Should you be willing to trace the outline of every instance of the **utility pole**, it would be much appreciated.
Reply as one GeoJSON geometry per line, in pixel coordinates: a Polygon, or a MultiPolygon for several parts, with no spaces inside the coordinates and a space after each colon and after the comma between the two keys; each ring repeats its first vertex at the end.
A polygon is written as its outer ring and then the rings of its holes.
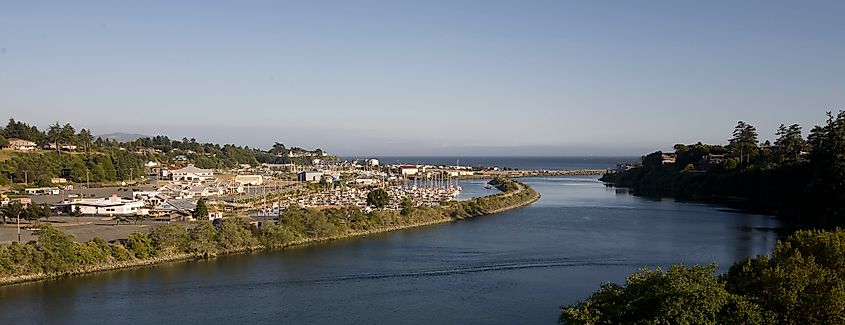
{"type": "Polygon", "coordinates": [[[26,170],[24,170],[25,178],[25,183],[24,181],[25,186],[28,185],[28,171],[26,170]]]}
{"type": "Polygon", "coordinates": [[[20,222],[20,216],[23,211],[24,210],[22,210],[17,213],[16,221],[17,223],[17,231],[18,243],[21,243],[21,239],[20,222]]]}

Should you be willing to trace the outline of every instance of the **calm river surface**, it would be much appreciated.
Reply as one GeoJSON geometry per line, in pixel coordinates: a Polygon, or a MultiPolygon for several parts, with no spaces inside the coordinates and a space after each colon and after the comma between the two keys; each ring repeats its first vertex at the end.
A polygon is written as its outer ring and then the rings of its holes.
{"type": "MultiPolygon", "coordinates": [[[[779,227],[779,222],[768,216],[727,212],[708,205],[649,200],[632,196],[623,190],[604,187],[595,177],[527,178],[523,180],[544,195],[540,201],[529,207],[476,219],[292,249],[222,257],[212,260],[169,264],[153,267],[109,272],[51,281],[0,287],[0,324],[48,323],[53,324],[203,324],[304,323],[357,324],[460,323],[555,324],[560,306],[582,300],[603,282],[624,280],[625,275],[645,266],[664,266],[674,263],[718,263],[722,272],[736,260],[770,251],[778,235],[764,229],[779,227]]],[[[483,181],[468,181],[463,185],[468,194],[484,195],[483,181]]]]}

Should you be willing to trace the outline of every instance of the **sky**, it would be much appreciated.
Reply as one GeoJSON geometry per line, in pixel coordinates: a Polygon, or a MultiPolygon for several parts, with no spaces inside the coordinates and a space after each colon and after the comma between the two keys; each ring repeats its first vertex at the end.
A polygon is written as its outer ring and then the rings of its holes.
{"type": "Polygon", "coordinates": [[[95,134],[126,132],[268,148],[275,142],[325,150],[342,155],[526,155],[538,156],[637,155],[670,147],[676,143],[725,143],[739,119],[757,126],[762,139],[774,139],[777,125],[799,123],[807,130],[825,121],[825,112],[845,109],[845,6],[843,1],[364,1],[0,1],[0,118],[11,117],[44,127],[57,121],[91,129],[95,134]]]}

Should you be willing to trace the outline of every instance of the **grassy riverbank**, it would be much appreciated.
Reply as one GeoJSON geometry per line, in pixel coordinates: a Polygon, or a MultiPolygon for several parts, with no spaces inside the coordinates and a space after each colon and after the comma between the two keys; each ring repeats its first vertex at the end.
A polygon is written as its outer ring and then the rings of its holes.
{"type": "Polygon", "coordinates": [[[109,270],[152,265],[174,261],[198,259],[233,253],[285,247],[366,235],[443,223],[506,211],[531,204],[541,196],[527,185],[508,179],[497,179],[492,183],[503,192],[496,194],[458,202],[450,202],[434,207],[419,207],[407,206],[401,211],[378,210],[366,214],[355,208],[344,208],[319,210],[290,207],[283,212],[278,221],[256,227],[239,218],[225,219],[218,228],[205,221],[190,229],[183,225],[170,224],[153,227],[149,233],[137,232],[130,234],[127,239],[113,243],[97,238],[84,243],[75,242],[72,236],[50,226],[46,226],[37,231],[38,240],[24,244],[16,243],[0,245],[0,285],[40,280],[109,270]]]}

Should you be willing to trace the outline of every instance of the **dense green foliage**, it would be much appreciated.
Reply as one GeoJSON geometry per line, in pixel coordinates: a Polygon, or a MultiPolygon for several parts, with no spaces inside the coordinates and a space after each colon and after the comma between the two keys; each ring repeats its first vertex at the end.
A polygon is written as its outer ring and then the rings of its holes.
{"type": "MultiPolygon", "coordinates": [[[[76,243],[71,236],[48,225],[43,225],[36,234],[39,240],[23,244],[18,243],[0,244],[0,278],[41,273],[63,274],[118,262],[137,261],[160,257],[179,256],[212,256],[217,254],[261,248],[283,247],[300,242],[333,238],[423,224],[484,215],[503,208],[525,205],[539,196],[534,190],[526,186],[523,191],[503,193],[459,202],[449,202],[441,206],[406,207],[407,211],[377,210],[366,214],[356,207],[339,208],[322,210],[301,208],[293,205],[284,210],[277,220],[254,225],[241,218],[226,218],[217,226],[205,220],[191,225],[171,224],[153,226],[149,233],[137,232],[130,234],[127,239],[110,244],[99,238],[83,243],[76,243]]],[[[515,181],[501,180],[506,183],[515,181]]]]}
{"type": "Polygon", "coordinates": [[[195,208],[193,212],[194,217],[200,218],[203,217],[208,217],[209,213],[209,211],[207,205],[207,200],[204,198],[200,198],[197,202],[195,208]]]}
{"type": "Polygon", "coordinates": [[[510,181],[506,178],[499,177],[491,180],[487,183],[495,187],[503,192],[509,192],[514,191],[519,189],[517,183],[510,181]]]}
{"type": "Polygon", "coordinates": [[[796,223],[831,227],[845,225],[845,144],[845,111],[835,115],[830,114],[825,125],[813,128],[806,140],[801,136],[801,129],[799,125],[780,126],[777,133],[778,137],[773,145],[767,141],[759,145],[754,127],[740,121],[728,146],[699,144],[689,145],[676,145],[676,163],[663,163],[662,152],[653,153],[643,157],[641,166],[624,172],[606,174],[602,179],[615,185],[631,187],[637,195],[660,196],[672,196],[677,198],[727,202],[748,209],[779,214],[796,223]]]}
{"type": "Polygon", "coordinates": [[[390,199],[388,193],[383,189],[379,188],[369,192],[367,195],[367,201],[366,199],[367,204],[373,207],[378,209],[383,208],[388,204],[390,199]]]}
{"type": "Polygon", "coordinates": [[[227,144],[200,143],[195,139],[172,140],[165,136],[146,137],[127,142],[122,142],[94,137],[88,129],[81,129],[78,133],[70,123],[62,126],[57,123],[50,126],[46,132],[28,124],[10,119],[5,128],[0,129],[0,146],[9,145],[5,139],[16,138],[33,141],[40,146],[51,144],[55,145],[56,151],[14,152],[8,160],[0,161],[0,185],[25,182],[45,186],[50,185],[50,178],[63,177],[75,182],[103,182],[136,179],[144,175],[144,162],[151,161],[167,164],[190,162],[201,168],[235,168],[242,164],[256,165],[260,163],[270,163],[293,162],[303,164],[312,162],[309,157],[288,158],[283,155],[292,153],[318,156],[322,159],[336,159],[336,157],[323,157],[321,148],[311,151],[296,147],[289,149],[278,143],[269,151],[227,144]],[[78,149],[68,152],[59,148],[65,145],[75,145],[78,149]]]}
{"type": "Polygon", "coordinates": [[[52,215],[51,213],[50,206],[46,204],[31,204],[24,207],[17,201],[13,201],[0,207],[0,215],[2,215],[2,223],[7,223],[18,217],[24,220],[37,221],[42,218],[48,219],[52,215]]]}
{"type": "Polygon", "coordinates": [[[761,256],[734,264],[728,273],[722,276],[714,276],[715,266],[672,266],[667,270],[642,270],[628,277],[626,285],[607,284],[583,302],[563,308],[560,320],[564,324],[842,324],[845,320],[845,231],[838,229],[834,231],[799,231],[784,241],[778,243],[771,256],[761,256]]]}

